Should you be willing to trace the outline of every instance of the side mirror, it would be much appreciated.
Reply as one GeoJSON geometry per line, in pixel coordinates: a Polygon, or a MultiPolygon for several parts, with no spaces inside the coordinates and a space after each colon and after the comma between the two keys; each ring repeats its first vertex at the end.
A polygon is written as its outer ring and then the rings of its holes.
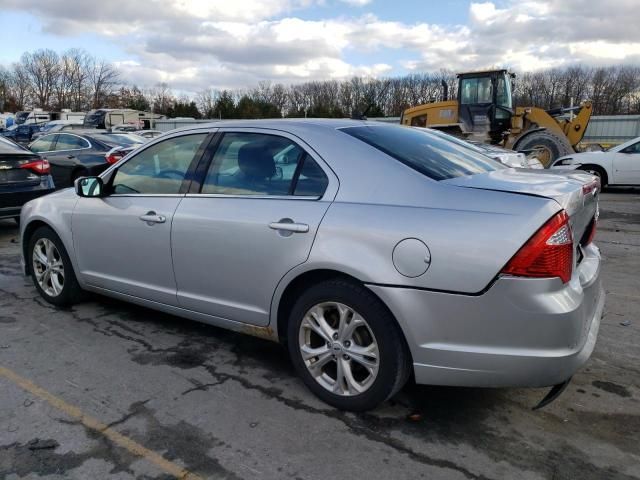
{"type": "Polygon", "coordinates": [[[102,197],[104,190],[104,185],[102,179],[99,177],[81,177],[75,180],[74,185],[76,194],[81,197],[102,197]]]}

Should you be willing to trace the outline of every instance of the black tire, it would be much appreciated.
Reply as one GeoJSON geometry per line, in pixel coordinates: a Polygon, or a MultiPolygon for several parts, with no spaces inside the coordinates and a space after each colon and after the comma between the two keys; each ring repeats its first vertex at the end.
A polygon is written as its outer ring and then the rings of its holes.
{"type": "Polygon", "coordinates": [[[575,152],[566,137],[558,135],[551,131],[547,130],[541,130],[530,133],[520,140],[515,143],[514,150],[521,151],[533,150],[537,148],[541,148],[548,154],[548,158],[541,158],[540,160],[544,167],[548,168],[551,163],[562,156],[569,155],[575,152]]]}
{"type": "Polygon", "coordinates": [[[578,170],[585,171],[599,177],[602,189],[608,184],[608,177],[606,171],[598,165],[583,165],[578,168],[578,170]]]}
{"type": "Polygon", "coordinates": [[[411,357],[401,331],[395,319],[386,307],[371,291],[356,283],[341,279],[322,281],[303,292],[293,306],[289,316],[287,335],[288,348],[294,367],[308,388],[326,403],[342,410],[364,411],[374,408],[397,393],[407,381],[411,370],[411,357]],[[348,396],[344,396],[332,393],[316,381],[307,368],[301,355],[298,340],[300,326],[307,312],[314,306],[324,302],[338,302],[351,308],[364,318],[376,339],[379,353],[379,365],[377,375],[367,390],[360,394],[348,396]]]}
{"type": "Polygon", "coordinates": [[[83,299],[83,292],[78,283],[71,262],[62,242],[55,232],[48,227],[43,226],[36,229],[29,239],[27,255],[27,259],[34,285],[42,297],[48,302],[54,305],[63,307],[72,305],[79,302],[83,299]],[[64,270],[64,280],[61,292],[55,296],[50,295],[42,289],[37,280],[33,265],[33,254],[36,243],[41,239],[48,239],[54,244],[60,255],[64,270]]]}

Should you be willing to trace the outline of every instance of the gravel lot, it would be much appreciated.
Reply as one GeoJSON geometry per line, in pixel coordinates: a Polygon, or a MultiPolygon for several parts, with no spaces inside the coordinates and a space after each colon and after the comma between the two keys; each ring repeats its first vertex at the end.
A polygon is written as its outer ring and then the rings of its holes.
{"type": "Polygon", "coordinates": [[[408,386],[394,400],[373,412],[358,415],[334,410],[315,399],[296,378],[284,350],[275,344],[99,297],[68,310],[56,310],[41,300],[29,280],[20,275],[18,231],[13,222],[0,222],[0,478],[157,479],[174,478],[284,479],[415,479],[419,478],[470,479],[615,479],[640,478],[640,188],[605,191],[601,198],[601,221],[597,241],[603,252],[607,304],[595,354],[558,400],[541,411],[530,411],[546,390],[493,390],[408,386]]]}

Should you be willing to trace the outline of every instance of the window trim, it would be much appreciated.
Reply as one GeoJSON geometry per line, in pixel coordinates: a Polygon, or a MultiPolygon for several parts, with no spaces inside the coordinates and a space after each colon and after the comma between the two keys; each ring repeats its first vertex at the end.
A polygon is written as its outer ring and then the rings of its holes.
{"type": "MultiPolygon", "coordinates": [[[[331,187],[335,176],[331,170],[331,176],[324,161],[318,161],[317,157],[311,153],[312,149],[298,137],[287,132],[273,129],[242,127],[225,127],[218,130],[215,141],[207,153],[202,159],[197,168],[198,178],[192,183],[192,187],[186,196],[190,198],[231,198],[292,200],[319,201],[325,198],[329,192],[334,199],[338,189],[333,192],[331,187]],[[224,137],[228,133],[240,133],[269,135],[287,139],[299,147],[304,153],[303,160],[308,156],[321,168],[327,179],[327,184],[321,196],[297,196],[292,193],[284,195],[221,194],[202,193],[202,188],[210,167],[224,137]]],[[[289,192],[295,192],[301,168],[302,162],[298,162],[290,187],[289,192]]]]}
{"type": "Polygon", "coordinates": [[[189,190],[195,174],[196,167],[212,141],[215,137],[215,131],[201,130],[197,131],[180,132],[174,135],[162,138],[158,141],[153,141],[145,143],[142,147],[131,152],[131,156],[113,166],[105,171],[101,176],[105,185],[108,197],[184,197],[189,190]],[[118,170],[124,165],[148,149],[157,144],[179,138],[187,137],[194,135],[205,135],[205,137],[200,145],[186,171],[178,193],[167,194],[161,193],[113,193],[113,182],[118,170]]]}

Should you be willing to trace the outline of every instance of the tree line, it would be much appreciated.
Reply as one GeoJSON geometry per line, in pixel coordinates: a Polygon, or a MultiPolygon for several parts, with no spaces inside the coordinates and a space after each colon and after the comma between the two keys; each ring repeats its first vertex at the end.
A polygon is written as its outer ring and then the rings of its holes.
{"type": "MultiPolygon", "coordinates": [[[[0,67],[0,111],[14,111],[35,108],[50,110],[70,109],[76,111],[84,111],[94,108],[130,108],[155,112],[174,117],[213,118],[348,117],[354,114],[365,114],[370,117],[399,116],[405,108],[443,99],[443,81],[448,86],[449,98],[455,98],[457,85],[455,73],[445,69],[435,72],[414,73],[392,78],[374,78],[358,77],[342,80],[310,81],[288,85],[264,81],[252,88],[232,90],[208,89],[191,96],[176,96],[168,83],[159,83],[151,87],[140,88],[125,81],[115,65],[95,57],[81,49],[71,49],[60,54],[48,48],[22,54],[19,61],[8,67],[0,67]]],[[[514,86],[514,101],[516,105],[533,106],[549,109],[577,104],[582,100],[592,99],[596,115],[640,114],[640,67],[627,65],[603,67],[576,66],[518,73],[514,86]]]]}

